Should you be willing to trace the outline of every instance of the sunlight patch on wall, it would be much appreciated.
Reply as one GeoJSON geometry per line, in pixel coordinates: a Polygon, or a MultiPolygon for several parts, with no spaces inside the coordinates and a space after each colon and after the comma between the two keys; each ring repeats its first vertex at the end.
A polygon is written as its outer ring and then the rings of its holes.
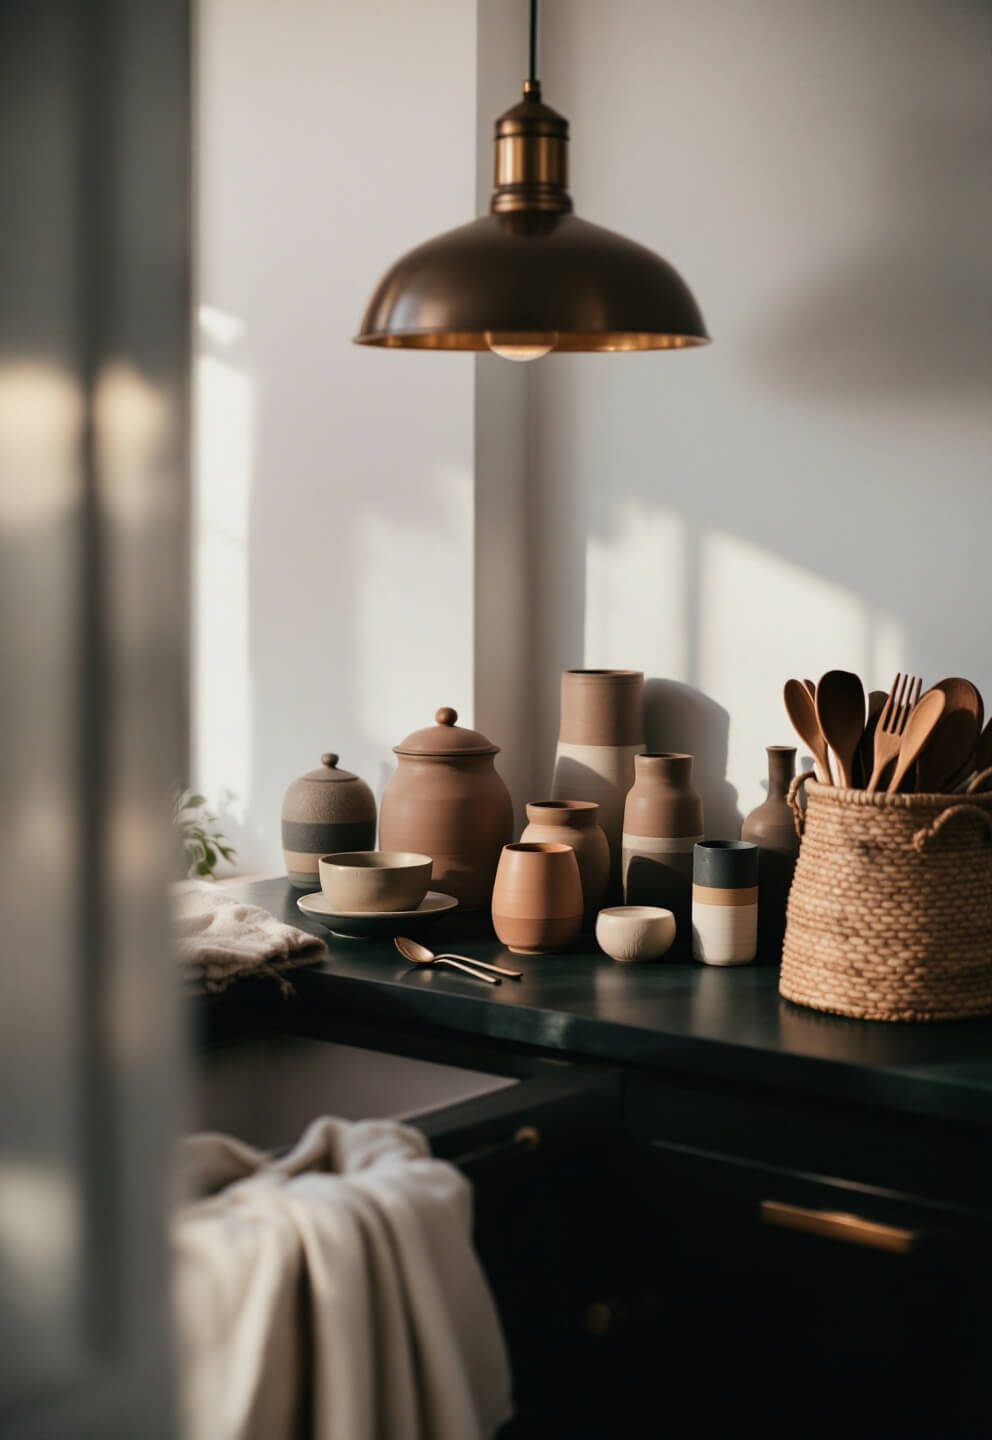
{"type": "Polygon", "coordinates": [[[418,484],[413,503],[406,499],[376,503],[370,496],[354,515],[353,601],[348,614],[340,617],[355,648],[353,719],[364,735],[383,749],[385,770],[392,771],[390,750],[409,730],[431,724],[437,707],[450,704],[458,710],[460,724],[472,725],[474,696],[464,677],[471,676],[474,616],[464,597],[472,593],[473,482],[470,472],[458,466],[442,465],[418,484]]]}
{"type": "Polygon", "coordinates": [[[233,813],[241,819],[250,801],[252,769],[252,682],[250,657],[248,548],[254,438],[254,390],[247,376],[213,357],[201,356],[196,363],[196,423],[194,433],[195,470],[193,643],[194,651],[193,749],[195,784],[214,803],[223,791],[234,792],[233,813]]]}
{"type": "Polygon", "coordinates": [[[871,658],[871,617],[863,600],[854,592],[736,537],[718,532],[704,535],[701,544],[698,685],[730,715],[727,766],[732,783],[737,787],[743,815],[762,799],[761,780],[766,777],[765,746],[796,743],[804,754],[786,715],[781,694],[786,678],[817,678],[829,668],[845,668],[863,674],[871,658]]]}
{"type": "Polygon", "coordinates": [[[586,551],[586,603],[584,662],[587,666],[650,668],[650,673],[681,681],[688,677],[690,639],[687,610],[687,558],[685,521],[673,512],[630,498],[617,507],[609,536],[589,535],[586,551]]]}

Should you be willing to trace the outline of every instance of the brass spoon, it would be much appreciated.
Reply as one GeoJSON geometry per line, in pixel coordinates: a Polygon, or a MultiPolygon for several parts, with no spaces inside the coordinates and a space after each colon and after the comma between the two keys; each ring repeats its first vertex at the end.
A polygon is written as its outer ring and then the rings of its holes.
{"type": "Polygon", "coordinates": [[[865,693],[860,677],[850,672],[832,670],[823,675],[817,685],[815,702],[816,716],[823,736],[836,758],[842,786],[850,789],[855,783],[855,768],[858,748],[864,733],[866,709],[865,693]]]}
{"type": "Polygon", "coordinates": [[[886,792],[891,795],[896,794],[903,778],[927,743],[945,710],[946,698],[942,690],[932,689],[921,698],[910,713],[902,737],[894,771],[886,792]]]}
{"type": "Polygon", "coordinates": [[[502,983],[500,977],[521,980],[523,972],[506,969],[483,962],[470,957],[454,955],[446,953],[436,954],[427,947],[407,937],[394,937],[394,944],[398,951],[413,964],[426,966],[435,965],[448,965],[494,984],[502,983]]]}
{"type": "Polygon", "coordinates": [[[817,777],[824,784],[833,785],[827,746],[817,716],[815,703],[805,684],[801,680],[791,679],[785,683],[784,695],[785,706],[790,720],[797,733],[813,755],[817,777]]]}

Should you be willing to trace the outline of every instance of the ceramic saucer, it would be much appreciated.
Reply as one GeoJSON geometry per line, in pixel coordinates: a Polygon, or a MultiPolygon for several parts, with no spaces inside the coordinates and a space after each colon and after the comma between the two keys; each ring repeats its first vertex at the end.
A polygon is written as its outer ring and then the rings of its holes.
{"type": "Polygon", "coordinates": [[[335,935],[345,938],[390,939],[402,934],[414,935],[440,915],[455,908],[459,902],[453,897],[439,892],[428,891],[418,909],[405,911],[354,912],[336,912],[324,894],[318,891],[300,896],[297,900],[297,907],[307,916],[325,926],[335,935]]]}

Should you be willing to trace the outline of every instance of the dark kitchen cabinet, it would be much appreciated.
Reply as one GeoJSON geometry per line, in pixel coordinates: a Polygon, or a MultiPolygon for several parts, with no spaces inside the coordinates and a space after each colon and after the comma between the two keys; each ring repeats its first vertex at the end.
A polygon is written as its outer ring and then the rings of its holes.
{"type": "Polygon", "coordinates": [[[992,1215],[974,1204],[975,1193],[989,1195],[986,1147],[945,1128],[911,1125],[768,1097],[634,1079],[628,1087],[626,1111],[638,1197],[644,1290],[652,1302],[634,1340],[642,1375],[652,1362],[666,1393],[656,1402],[644,1391],[644,1434],[660,1434],[664,1424],[716,1435],[747,1418],[768,1435],[972,1437],[992,1435],[992,1388],[989,1383],[989,1295],[992,1288],[992,1215]]]}

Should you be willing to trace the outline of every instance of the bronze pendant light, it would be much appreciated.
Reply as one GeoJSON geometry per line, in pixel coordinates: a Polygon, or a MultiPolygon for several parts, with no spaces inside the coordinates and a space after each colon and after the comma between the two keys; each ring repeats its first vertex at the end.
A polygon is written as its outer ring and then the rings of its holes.
{"type": "Polygon", "coordinates": [[[524,84],[522,101],[500,116],[495,125],[495,187],[488,215],[429,240],[400,258],[381,279],[366,309],[355,343],[395,348],[478,351],[490,350],[514,361],[536,359],[552,351],[599,352],[680,349],[707,343],[709,338],[693,295],[673,267],[647,248],[574,215],[567,187],[568,122],[542,102],[536,71],[537,0],[530,0],[530,77],[524,84]]]}

